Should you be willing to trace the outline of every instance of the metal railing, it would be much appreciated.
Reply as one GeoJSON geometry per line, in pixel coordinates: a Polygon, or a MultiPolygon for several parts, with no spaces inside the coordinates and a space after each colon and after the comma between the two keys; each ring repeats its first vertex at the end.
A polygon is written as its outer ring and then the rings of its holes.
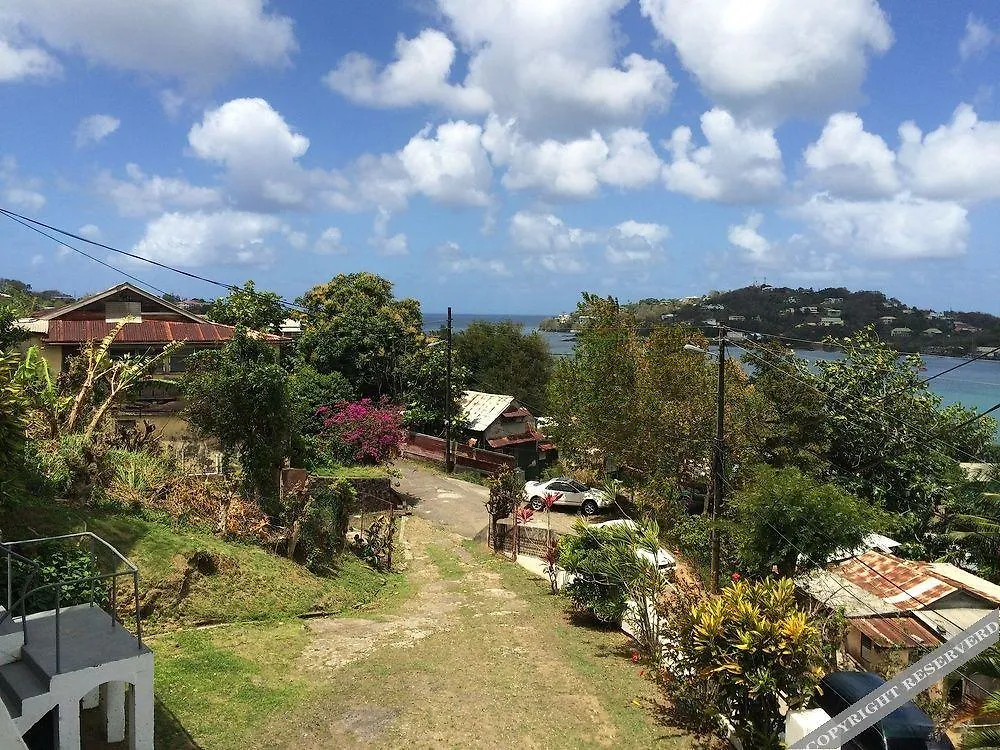
{"type": "Polygon", "coordinates": [[[131,576],[135,610],[135,634],[140,651],[142,647],[141,609],[139,595],[139,569],[109,543],[92,532],[87,531],[70,534],[0,543],[0,548],[6,557],[7,571],[7,610],[0,619],[0,625],[8,618],[14,619],[14,611],[20,607],[21,623],[25,646],[29,643],[27,603],[30,598],[42,592],[54,589],[55,599],[54,620],[56,673],[61,673],[61,640],[60,621],[62,609],[62,589],[72,585],[89,584],[89,606],[94,607],[97,602],[97,588],[103,582],[110,581],[109,610],[112,631],[125,623],[119,623],[117,611],[118,578],[131,576]],[[37,562],[14,551],[14,547],[67,542],[73,540],[88,540],[91,569],[99,572],[92,575],[74,576],[32,587],[32,583],[42,573],[37,562]],[[13,561],[29,566],[30,570],[21,587],[21,597],[13,602],[13,561]],[[99,548],[110,553],[113,564],[111,573],[100,573],[98,553],[99,548]],[[118,570],[124,566],[127,570],[118,570]]]}

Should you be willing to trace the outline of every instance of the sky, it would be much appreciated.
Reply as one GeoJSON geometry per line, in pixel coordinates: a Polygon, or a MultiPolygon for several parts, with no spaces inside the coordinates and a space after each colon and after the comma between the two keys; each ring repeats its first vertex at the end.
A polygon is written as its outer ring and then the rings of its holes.
{"type": "MultiPolygon", "coordinates": [[[[878,289],[920,308],[1000,311],[1000,7],[996,0],[437,0],[218,0],[0,0],[0,206],[119,249],[212,279],[237,284],[249,279],[290,299],[340,273],[368,270],[393,280],[398,295],[418,298],[426,310],[472,313],[547,313],[573,309],[583,290],[630,300],[691,295],[752,284],[878,289]]],[[[122,275],[0,216],[0,275],[82,296],[123,281],[122,275]]],[[[156,288],[187,296],[216,297],[217,287],[73,240],[72,244],[156,288]]]]}

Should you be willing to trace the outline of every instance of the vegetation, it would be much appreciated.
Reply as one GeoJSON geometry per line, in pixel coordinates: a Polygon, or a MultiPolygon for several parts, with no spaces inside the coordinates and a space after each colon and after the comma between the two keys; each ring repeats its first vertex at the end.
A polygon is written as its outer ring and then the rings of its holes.
{"type": "Polygon", "coordinates": [[[476,390],[511,395],[538,415],[548,414],[547,389],[553,368],[551,353],[546,339],[537,332],[525,333],[522,326],[512,321],[497,322],[476,321],[453,336],[456,363],[467,369],[470,385],[476,390]]]}
{"type": "Polygon", "coordinates": [[[323,428],[317,439],[321,452],[330,458],[330,463],[354,463],[364,465],[384,465],[399,457],[406,435],[403,430],[400,410],[383,401],[375,405],[369,398],[354,402],[341,402],[331,407],[320,407],[317,412],[323,420],[323,428]]]}
{"type": "Polygon", "coordinates": [[[257,290],[253,281],[248,279],[242,287],[234,289],[228,296],[217,299],[209,306],[206,315],[210,320],[224,324],[264,332],[279,333],[281,324],[288,317],[286,309],[279,295],[273,292],[257,290]]]}

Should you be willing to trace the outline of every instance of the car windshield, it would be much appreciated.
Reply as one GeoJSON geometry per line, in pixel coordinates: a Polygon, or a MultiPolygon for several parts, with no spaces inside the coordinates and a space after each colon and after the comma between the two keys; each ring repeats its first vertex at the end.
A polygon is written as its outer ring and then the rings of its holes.
{"type": "Polygon", "coordinates": [[[583,484],[575,480],[572,480],[568,482],[576,491],[580,492],[584,492],[589,490],[590,488],[583,484]]]}

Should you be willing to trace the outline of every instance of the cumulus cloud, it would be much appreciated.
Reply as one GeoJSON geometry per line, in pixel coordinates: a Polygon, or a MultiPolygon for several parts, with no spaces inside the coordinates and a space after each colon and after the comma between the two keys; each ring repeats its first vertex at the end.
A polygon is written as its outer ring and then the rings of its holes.
{"type": "Polygon", "coordinates": [[[644,223],[629,219],[619,224],[610,230],[605,250],[605,259],[614,264],[641,263],[650,261],[653,257],[662,252],[663,244],[671,235],[668,227],[655,223],[644,223]]]}
{"type": "Polygon", "coordinates": [[[990,48],[997,40],[997,33],[982,20],[971,14],[967,18],[965,32],[958,46],[959,57],[963,62],[972,59],[981,59],[986,56],[990,48]]]}
{"type": "Polygon", "coordinates": [[[397,256],[409,254],[407,236],[401,232],[390,236],[388,225],[391,218],[390,212],[380,207],[375,216],[372,235],[369,237],[368,244],[375,249],[378,254],[386,256],[397,256]]]}
{"type": "Polygon", "coordinates": [[[183,267],[195,267],[209,265],[264,265],[272,259],[273,251],[267,244],[268,237],[279,230],[281,224],[276,217],[257,213],[226,210],[217,212],[167,213],[147,223],[144,235],[133,249],[134,254],[183,267]]]}
{"type": "Polygon", "coordinates": [[[380,70],[373,59],[361,53],[351,53],[323,78],[327,86],[356,103],[378,107],[402,107],[424,104],[441,106],[449,111],[463,113],[486,113],[492,105],[491,96],[479,87],[448,83],[456,54],[455,44],[442,32],[434,29],[425,29],[416,37],[410,40],[400,35],[395,46],[396,60],[380,70]]]}
{"type": "Polygon", "coordinates": [[[127,179],[119,179],[106,172],[98,176],[95,185],[95,190],[115,204],[120,214],[132,217],[147,216],[175,209],[193,210],[215,208],[223,203],[223,194],[218,188],[194,185],[181,178],[146,175],[138,165],[129,162],[125,169],[127,179]]]}
{"type": "Polygon", "coordinates": [[[36,212],[43,208],[46,202],[45,196],[39,192],[30,189],[19,187],[11,187],[4,190],[3,195],[6,203],[20,209],[30,212],[36,212]]]}
{"type": "Polygon", "coordinates": [[[313,248],[316,253],[323,254],[338,254],[345,253],[347,250],[342,241],[343,239],[341,229],[334,227],[329,227],[323,231],[314,244],[313,248]]]}
{"type": "Polygon", "coordinates": [[[733,111],[748,112],[775,119],[795,114],[825,114],[856,95],[865,75],[869,56],[886,52],[893,42],[891,27],[876,0],[672,0],[641,0],[640,7],[662,38],[673,44],[683,65],[694,75],[707,95],[733,111]]]}
{"type": "Polygon", "coordinates": [[[588,246],[596,244],[601,240],[600,234],[567,225],[564,221],[555,215],[523,211],[519,211],[511,219],[509,227],[510,238],[517,248],[531,253],[530,259],[526,261],[526,265],[538,264],[546,270],[553,272],[577,273],[583,271],[587,264],[581,256],[581,250],[588,246]]]}
{"type": "Polygon", "coordinates": [[[76,146],[80,148],[98,143],[119,129],[120,123],[119,119],[110,115],[102,114],[95,114],[82,119],[75,130],[75,138],[76,146]]]}
{"type": "Polygon", "coordinates": [[[666,145],[672,154],[672,160],[662,168],[664,180],[669,189],[695,198],[733,203],[760,201],[769,197],[784,183],[783,165],[779,146],[771,129],[754,126],[748,122],[738,122],[728,111],[713,108],[701,116],[701,128],[708,145],[695,147],[691,129],[685,126],[676,128],[666,145]]]}
{"type": "Polygon", "coordinates": [[[797,209],[797,214],[809,224],[822,241],[830,247],[868,257],[899,260],[952,257],[965,253],[969,229],[967,210],[956,202],[934,201],[902,193],[888,200],[851,201],[834,198],[826,194],[817,194],[797,209]]]}
{"type": "Polygon", "coordinates": [[[748,260],[758,263],[766,262],[771,259],[772,243],[758,232],[763,220],[762,214],[755,212],[748,215],[744,223],[737,225],[730,225],[728,229],[728,240],[730,244],[744,251],[748,260]]]}
{"type": "Polygon", "coordinates": [[[490,186],[492,179],[492,167],[481,141],[482,127],[462,121],[440,124],[433,138],[429,138],[430,128],[426,128],[408,142],[398,155],[403,168],[408,176],[413,190],[441,203],[485,206],[490,203],[490,186]]]}
{"type": "Polygon", "coordinates": [[[667,106],[676,86],[662,63],[632,53],[619,60],[620,37],[615,18],[629,0],[490,0],[469,3],[464,0],[437,0],[438,7],[451,35],[437,29],[424,29],[415,39],[398,38],[394,61],[382,67],[367,55],[353,53],[345,57],[324,79],[328,86],[354,101],[381,108],[431,104],[459,114],[496,113],[503,118],[517,118],[523,130],[532,138],[583,133],[593,128],[639,122],[649,111],[667,106]],[[453,38],[468,52],[467,74],[462,82],[452,81],[457,46],[453,38]]]}
{"type": "Polygon", "coordinates": [[[46,203],[46,197],[40,192],[41,184],[40,180],[23,177],[19,172],[17,160],[12,156],[0,157],[0,196],[5,204],[24,211],[33,213],[42,209],[46,203]]]}
{"type": "Polygon", "coordinates": [[[3,38],[3,29],[0,27],[0,84],[5,82],[38,81],[45,80],[57,77],[62,74],[62,66],[49,53],[37,46],[25,45],[16,45],[10,40],[3,38]]]}
{"type": "Polygon", "coordinates": [[[201,0],[144,0],[140,2],[125,0],[7,0],[4,10],[12,20],[33,37],[39,38],[52,48],[68,54],[80,54],[90,62],[115,68],[159,75],[180,79],[190,86],[204,88],[220,82],[237,70],[249,67],[271,67],[287,65],[296,45],[291,18],[267,10],[267,0],[228,0],[224,2],[205,2],[201,0]]]}
{"type": "Polygon", "coordinates": [[[885,197],[893,194],[901,188],[896,168],[896,156],[881,137],[865,131],[863,122],[857,114],[843,112],[834,114],[829,118],[818,141],[808,146],[805,152],[805,162],[821,185],[841,195],[857,198],[885,197]]]}
{"type": "Polygon", "coordinates": [[[981,121],[969,104],[962,104],[956,109],[951,122],[925,135],[913,122],[904,123],[898,130],[902,141],[897,159],[905,171],[908,185],[915,193],[932,198],[959,201],[976,201],[1000,197],[1000,121],[981,121]]]}
{"type": "Polygon", "coordinates": [[[101,232],[98,226],[91,224],[87,224],[77,229],[77,234],[92,240],[99,240],[101,236],[101,232]]]}
{"type": "Polygon", "coordinates": [[[451,241],[440,244],[436,250],[441,259],[440,265],[445,271],[458,274],[467,273],[474,273],[482,275],[503,276],[510,276],[511,272],[504,261],[496,258],[485,258],[467,255],[458,243],[451,241]]]}

